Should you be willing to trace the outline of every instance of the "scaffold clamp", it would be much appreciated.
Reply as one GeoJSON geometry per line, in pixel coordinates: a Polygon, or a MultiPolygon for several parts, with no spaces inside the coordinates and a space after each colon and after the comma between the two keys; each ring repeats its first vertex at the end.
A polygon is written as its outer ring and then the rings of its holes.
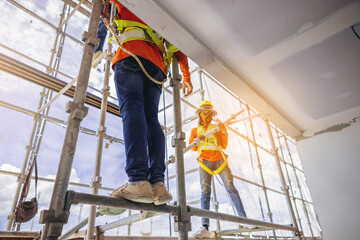
{"type": "Polygon", "coordinates": [[[40,216],[39,223],[43,224],[51,222],[54,223],[62,223],[66,224],[68,221],[69,216],[70,212],[68,211],[63,211],[59,216],[55,216],[55,210],[43,210],[40,212],[40,216]]]}
{"type": "Polygon", "coordinates": [[[170,81],[170,86],[173,87],[175,83],[176,84],[180,84],[181,79],[182,81],[182,77],[179,73],[178,75],[173,77],[173,79],[171,76],[170,81]]]}
{"type": "Polygon", "coordinates": [[[82,41],[86,44],[90,44],[94,46],[95,47],[97,47],[99,45],[100,41],[100,39],[95,36],[90,36],[92,35],[88,33],[90,32],[84,31],[82,35],[82,41]]]}
{"type": "Polygon", "coordinates": [[[281,187],[281,189],[283,192],[287,192],[289,190],[289,186],[287,184],[285,187],[281,187]]]}
{"type": "Polygon", "coordinates": [[[66,113],[68,113],[70,114],[72,118],[82,120],[87,115],[88,111],[88,107],[84,106],[80,107],[77,107],[74,102],[70,101],[66,104],[66,113]]]}
{"type": "Polygon", "coordinates": [[[191,225],[191,216],[190,212],[185,212],[181,218],[183,220],[179,220],[180,217],[176,215],[175,217],[174,215],[174,230],[175,232],[179,232],[179,224],[181,224],[185,222],[186,222],[187,227],[187,231],[191,231],[192,230],[191,225]]]}
{"type": "Polygon", "coordinates": [[[184,143],[183,145],[185,137],[185,133],[182,132],[178,134],[176,135],[178,136],[174,135],[172,137],[171,142],[171,146],[175,148],[176,144],[176,142],[180,143],[182,144],[182,148],[184,148],[184,143]]]}
{"type": "Polygon", "coordinates": [[[168,163],[169,161],[169,165],[171,163],[175,163],[175,156],[173,155],[172,154],[169,158],[168,163]]]}
{"type": "Polygon", "coordinates": [[[105,133],[106,131],[106,127],[105,126],[101,126],[101,128],[100,126],[96,132],[96,136],[100,136],[99,135],[100,132],[105,133]]]}
{"type": "Polygon", "coordinates": [[[102,184],[101,185],[101,180],[102,180],[101,176],[96,176],[94,180],[94,177],[91,182],[90,187],[92,188],[96,186],[98,188],[100,188],[102,184]]]}

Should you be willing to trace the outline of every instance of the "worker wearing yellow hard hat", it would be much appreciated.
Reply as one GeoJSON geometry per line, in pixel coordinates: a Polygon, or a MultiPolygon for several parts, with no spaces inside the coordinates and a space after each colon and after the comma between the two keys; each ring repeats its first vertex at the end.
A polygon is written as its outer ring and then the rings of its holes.
{"type": "MultiPolygon", "coordinates": [[[[197,110],[196,113],[199,117],[198,127],[192,129],[189,144],[191,144],[196,138],[202,141],[199,145],[192,148],[193,151],[199,151],[198,160],[200,167],[201,197],[201,208],[208,210],[210,206],[211,182],[213,175],[219,174],[223,182],[226,189],[229,194],[239,216],[246,217],[246,214],[238,192],[233,183],[233,176],[227,162],[227,156],[224,152],[228,144],[228,136],[226,128],[224,124],[220,123],[217,125],[211,123],[213,118],[217,113],[213,108],[212,102],[205,100],[201,104],[197,110]],[[206,134],[214,128],[218,128],[219,130],[209,136],[205,137],[206,134]]],[[[206,238],[210,237],[209,226],[209,218],[202,218],[202,226],[194,235],[195,238],[206,238]]]]}

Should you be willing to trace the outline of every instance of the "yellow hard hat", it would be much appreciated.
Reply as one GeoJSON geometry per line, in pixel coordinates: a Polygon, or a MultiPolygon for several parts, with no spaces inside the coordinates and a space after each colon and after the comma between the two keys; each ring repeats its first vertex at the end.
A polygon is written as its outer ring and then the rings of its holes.
{"type": "Polygon", "coordinates": [[[211,111],[213,115],[216,115],[217,113],[214,109],[213,111],[213,106],[211,102],[207,100],[204,100],[201,104],[196,112],[197,115],[199,115],[201,111],[211,111]]]}

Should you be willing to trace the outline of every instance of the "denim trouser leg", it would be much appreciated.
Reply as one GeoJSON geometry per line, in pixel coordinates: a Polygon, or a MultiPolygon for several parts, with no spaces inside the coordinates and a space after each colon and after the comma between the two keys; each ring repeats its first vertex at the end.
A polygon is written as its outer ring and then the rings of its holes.
{"type": "MultiPolygon", "coordinates": [[[[100,40],[100,42],[98,46],[94,48],[94,53],[100,50],[100,51],[104,51],[103,50],[104,43],[107,35],[107,28],[102,20],[103,19],[100,19],[97,31],[97,38],[101,39],[100,40]]],[[[104,12],[106,4],[103,3],[102,6],[102,10],[100,11],[104,12]]]]}
{"type": "MultiPolygon", "coordinates": [[[[239,216],[247,217],[241,200],[238,192],[234,185],[233,180],[233,176],[229,167],[227,165],[219,174],[222,179],[224,184],[227,191],[230,195],[232,201],[239,216]]],[[[200,168],[200,172],[201,190],[202,190],[201,197],[201,208],[204,209],[209,210],[210,204],[211,187],[211,183],[212,175],[208,174],[204,169],[200,168]]],[[[209,169],[214,170],[218,169],[224,161],[222,160],[212,162],[204,160],[203,162],[209,169]]],[[[202,224],[205,224],[209,226],[209,218],[202,218],[202,224]]]]}
{"type": "Polygon", "coordinates": [[[100,19],[97,32],[97,38],[101,39],[99,45],[95,48],[94,49],[94,53],[100,50],[101,51],[103,51],[103,47],[106,39],[107,33],[107,28],[102,20],[100,19]]]}
{"type": "Polygon", "coordinates": [[[164,174],[166,167],[164,163],[165,155],[165,137],[160,124],[158,120],[158,108],[161,92],[158,87],[153,82],[149,81],[145,81],[144,88],[146,89],[144,92],[145,116],[147,125],[148,127],[147,131],[148,151],[149,158],[150,162],[149,175],[148,181],[152,184],[158,182],[164,182],[164,174]]]}
{"type": "Polygon", "coordinates": [[[220,175],[222,179],[226,189],[230,196],[233,203],[238,214],[238,216],[245,217],[247,217],[241,200],[238,192],[234,185],[233,180],[233,176],[229,167],[227,166],[218,174],[220,175]]]}
{"type": "MultiPolygon", "coordinates": [[[[138,64],[131,56],[120,61],[115,64],[115,81],[116,89],[119,101],[120,112],[123,120],[123,129],[125,145],[126,161],[126,167],[125,169],[130,181],[138,181],[149,180],[154,182],[163,181],[165,168],[164,157],[165,148],[164,141],[164,135],[157,119],[158,105],[161,93],[161,86],[150,81],[143,73],[138,64]],[[150,166],[149,170],[148,150],[149,146],[150,166]]],[[[144,66],[147,70],[149,74],[159,81],[163,81],[164,75],[160,69],[150,61],[140,58],[144,66]]]]}
{"type": "MultiPolygon", "coordinates": [[[[211,185],[212,175],[208,174],[206,171],[201,168],[199,169],[200,173],[201,191],[201,208],[207,210],[211,209],[210,208],[210,201],[211,189],[211,185]]],[[[209,226],[209,218],[202,218],[202,225],[206,225],[205,224],[209,226]]],[[[211,169],[209,165],[208,167],[211,169]]]]}

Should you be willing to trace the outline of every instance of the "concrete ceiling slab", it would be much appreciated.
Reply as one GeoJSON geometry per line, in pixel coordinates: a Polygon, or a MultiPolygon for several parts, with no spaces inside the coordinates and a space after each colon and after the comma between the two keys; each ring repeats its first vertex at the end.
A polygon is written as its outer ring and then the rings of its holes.
{"type": "Polygon", "coordinates": [[[312,118],[317,119],[336,114],[356,107],[360,105],[360,67],[360,41],[349,28],[326,40],[313,46],[274,65],[270,68],[299,104],[312,118]]]}
{"type": "Polygon", "coordinates": [[[244,0],[240,1],[228,0],[208,0],[209,5],[218,13],[235,33],[239,34],[242,41],[248,45],[249,49],[252,54],[257,54],[293,35],[312,27],[318,22],[338,9],[350,3],[353,0],[330,0],[325,3],[321,1],[305,0],[301,1],[295,0],[274,0],[270,1],[256,0],[244,0]]]}
{"type": "Polygon", "coordinates": [[[357,97],[345,89],[358,87],[355,77],[357,73],[355,58],[349,49],[357,49],[355,41],[349,41],[348,37],[338,39],[334,36],[360,21],[360,1],[336,0],[327,1],[325,5],[324,1],[288,1],[274,0],[271,4],[260,0],[224,1],[208,0],[154,0],[150,1],[134,0],[118,0],[122,3],[209,73],[262,114],[266,114],[271,121],[292,137],[296,137],[304,133],[309,134],[351,119],[360,115],[360,105],[357,97]],[[331,78],[331,72],[336,72],[337,84],[332,85],[335,89],[321,92],[327,100],[336,95],[340,100],[333,104],[334,108],[325,108],[323,103],[313,96],[314,106],[309,106],[309,99],[294,93],[293,85],[306,89],[319,78],[319,74],[326,78],[331,78]],[[347,48],[331,54],[341,56],[337,63],[329,57],[328,48],[333,35],[336,43],[346,41],[347,48]],[[313,72],[306,73],[306,78],[317,77],[303,82],[302,77],[293,77],[289,81],[290,73],[298,73],[311,67],[305,63],[302,67],[301,62],[307,59],[318,59],[313,67],[313,72]],[[341,92],[340,87],[345,87],[341,92]],[[301,59],[296,60],[298,55],[301,59]]]}

